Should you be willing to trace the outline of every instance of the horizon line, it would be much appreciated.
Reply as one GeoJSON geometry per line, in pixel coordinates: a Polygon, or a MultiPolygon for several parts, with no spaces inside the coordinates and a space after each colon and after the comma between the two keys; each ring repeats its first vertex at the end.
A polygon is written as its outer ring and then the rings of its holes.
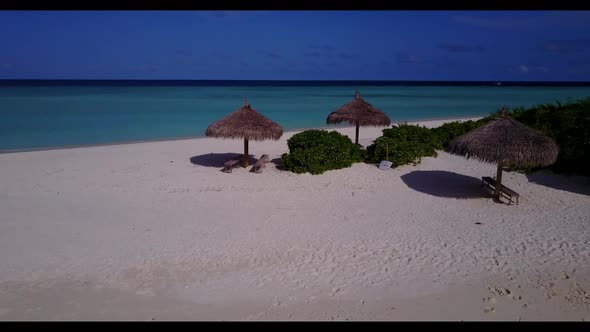
{"type": "Polygon", "coordinates": [[[227,81],[250,82],[256,82],[260,81],[267,82],[314,82],[318,81],[323,82],[563,82],[590,83],[590,79],[586,81],[582,80],[411,80],[413,79],[407,80],[398,79],[394,80],[372,79],[346,79],[342,80],[306,79],[148,79],[126,78],[117,78],[99,79],[87,78],[85,79],[79,78],[0,78],[0,81],[227,81]]]}

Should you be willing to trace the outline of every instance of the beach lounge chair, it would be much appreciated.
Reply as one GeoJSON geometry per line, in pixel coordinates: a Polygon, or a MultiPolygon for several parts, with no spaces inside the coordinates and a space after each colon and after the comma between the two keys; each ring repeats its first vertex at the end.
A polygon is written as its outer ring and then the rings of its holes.
{"type": "MultiPolygon", "coordinates": [[[[513,196],[515,199],[516,205],[520,204],[519,203],[519,194],[503,185],[501,185],[500,192],[501,195],[508,199],[509,199],[509,206],[512,202],[513,196]]],[[[482,177],[482,181],[481,186],[486,185],[491,188],[495,190],[496,184],[496,180],[490,177],[482,177]]]]}
{"type": "Polygon", "coordinates": [[[266,166],[266,163],[269,162],[269,158],[268,154],[263,154],[259,160],[253,166],[251,171],[255,172],[256,173],[261,173],[261,169],[266,166]]]}
{"type": "Polygon", "coordinates": [[[235,159],[236,160],[230,160],[224,163],[224,167],[223,172],[230,173],[232,173],[232,169],[235,167],[239,166],[239,160],[235,159]]]}

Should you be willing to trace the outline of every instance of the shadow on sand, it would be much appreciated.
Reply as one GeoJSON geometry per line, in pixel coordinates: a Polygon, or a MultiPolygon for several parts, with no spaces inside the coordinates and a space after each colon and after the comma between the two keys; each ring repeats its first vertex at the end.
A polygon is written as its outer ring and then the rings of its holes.
{"type": "Polygon", "coordinates": [[[466,199],[471,198],[489,198],[493,196],[480,186],[481,180],[477,178],[446,171],[436,171],[414,171],[401,176],[402,181],[409,187],[417,191],[439,197],[456,198],[466,199]]]}
{"type": "Polygon", "coordinates": [[[529,182],[560,190],[586,195],[590,195],[590,177],[575,175],[568,175],[556,174],[549,170],[539,170],[539,171],[526,175],[529,182]]]}
{"type": "MultiPolygon", "coordinates": [[[[230,160],[235,159],[240,159],[240,166],[242,163],[243,154],[233,153],[210,153],[191,157],[190,162],[194,165],[209,167],[222,168],[224,167],[224,163],[230,160]]],[[[253,155],[249,155],[249,164],[252,165],[257,161],[253,155]]]]}
{"type": "Polygon", "coordinates": [[[275,167],[279,170],[285,170],[282,165],[282,159],[280,158],[274,158],[276,159],[271,159],[270,162],[275,165],[275,167]]]}

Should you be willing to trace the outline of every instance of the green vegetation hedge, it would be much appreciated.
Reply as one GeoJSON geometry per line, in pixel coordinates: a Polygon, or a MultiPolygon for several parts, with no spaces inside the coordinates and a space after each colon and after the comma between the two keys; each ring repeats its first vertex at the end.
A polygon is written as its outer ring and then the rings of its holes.
{"type": "MultiPolygon", "coordinates": [[[[387,160],[391,161],[394,166],[420,162],[422,157],[437,157],[436,151],[445,148],[451,140],[489,122],[500,115],[500,109],[489,116],[476,121],[456,122],[447,123],[439,127],[431,129],[414,125],[402,124],[383,130],[383,135],[378,138],[365,150],[358,148],[349,138],[334,131],[309,130],[293,136],[288,142],[290,154],[283,154],[283,166],[297,173],[309,172],[313,174],[320,174],[327,170],[348,167],[364,158],[369,162],[378,163],[386,158],[386,148],[389,152],[387,160]]],[[[511,112],[511,116],[518,121],[530,127],[538,129],[555,140],[560,149],[557,161],[554,165],[550,166],[554,171],[590,175],[590,97],[576,102],[537,105],[527,109],[518,106],[511,112]]],[[[512,169],[529,172],[535,169],[512,169]]]]}
{"type": "Polygon", "coordinates": [[[442,149],[447,147],[449,142],[453,139],[470,131],[487,123],[495,117],[494,115],[475,121],[471,120],[463,122],[456,121],[447,123],[435,128],[430,129],[440,144],[437,147],[437,149],[442,149]]]}
{"type": "Polygon", "coordinates": [[[522,123],[533,128],[540,130],[550,137],[554,139],[558,145],[560,150],[556,163],[550,167],[556,172],[575,173],[586,175],[590,175],[590,97],[576,102],[537,105],[528,109],[521,107],[515,108],[511,114],[513,118],[522,123]]]}
{"type": "MultiPolygon", "coordinates": [[[[557,161],[554,165],[550,166],[554,171],[590,175],[590,97],[576,102],[537,105],[527,109],[520,107],[515,108],[510,114],[514,119],[530,127],[540,130],[555,140],[560,149],[557,161]]],[[[367,148],[367,159],[371,162],[379,162],[385,159],[385,147],[389,144],[389,156],[388,160],[393,162],[395,166],[411,163],[418,163],[422,157],[436,156],[435,150],[444,149],[451,140],[489,122],[500,115],[501,110],[497,110],[489,116],[476,121],[451,122],[432,129],[404,124],[383,130],[383,135],[375,140],[373,144],[367,148]]],[[[530,172],[533,168],[521,169],[512,169],[530,172]]]]}
{"type": "Polygon", "coordinates": [[[382,160],[388,160],[392,162],[394,166],[398,166],[410,163],[416,164],[420,162],[422,157],[437,157],[435,149],[442,148],[441,143],[429,128],[412,125],[401,124],[397,126],[383,130],[383,135],[375,140],[373,144],[367,147],[367,160],[374,163],[378,163],[382,160]],[[386,149],[390,150],[386,159],[386,149]]]}
{"type": "Polygon", "coordinates": [[[394,166],[398,166],[411,163],[416,164],[420,162],[422,157],[437,157],[436,150],[441,150],[446,147],[452,139],[480,126],[489,122],[496,115],[491,115],[487,117],[476,121],[471,120],[463,122],[454,121],[432,129],[415,125],[402,124],[383,130],[383,135],[376,140],[371,146],[367,147],[368,161],[376,163],[386,159],[386,147],[389,146],[389,154],[387,160],[391,161],[394,166]]]}
{"type": "Polygon", "coordinates": [[[354,163],[363,161],[365,157],[365,151],[360,148],[351,141],[348,137],[343,135],[336,131],[316,130],[314,129],[301,132],[291,137],[287,142],[289,153],[282,154],[282,164],[285,169],[298,173],[303,173],[320,174],[328,170],[339,169],[349,167],[354,163]]]}

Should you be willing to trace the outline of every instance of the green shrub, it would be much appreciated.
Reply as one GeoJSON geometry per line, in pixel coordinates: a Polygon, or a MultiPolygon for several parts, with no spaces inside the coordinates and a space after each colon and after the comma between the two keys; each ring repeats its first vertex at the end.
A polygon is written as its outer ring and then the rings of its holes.
{"type": "Polygon", "coordinates": [[[436,148],[439,149],[446,148],[451,140],[489,122],[493,117],[488,117],[475,121],[471,120],[463,122],[459,122],[457,121],[446,123],[438,127],[431,129],[433,133],[437,138],[440,143],[436,148]]]}
{"type": "MultiPolygon", "coordinates": [[[[590,175],[590,97],[575,102],[548,104],[539,105],[526,109],[522,107],[517,107],[513,109],[510,115],[516,120],[530,127],[538,129],[556,141],[560,150],[556,163],[550,167],[555,171],[590,175]]],[[[375,163],[386,159],[386,146],[390,147],[388,161],[393,162],[395,166],[420,162],[421,157],[430,156],[436,157],[436,149],[446,148],[451,140],[487,123],[501,115],[501,109],[498,110],[486,117],[476,121],[456,122],[447,123],[434,129],[404,124],[383,130],[383,135],[375,140],[373,144],[367,147],[367,160],[375,163]]],[[[522,167],[518,168],[511,166],[512,170],[523,171],[527,173],[534,171],[539,167],[522,167]]]]}
{"type": "Polygon", "coordinates": [[[373,144],[367,147],[367,160],[370,162],[377,163],[383,160],[387,160],[392,162],[394,166],[398,166],[411,163],[414,164],[420,163],[422,157],[436,157],[437,153],[433,147],[419,141],[403,141],[383,136],[381,136],[375,140],[373,144]]]}
{"type": "Polygon", "coordinates": [[[442,149],[442,142],[433,134],[432,130],[423,126],[422,127],[415,125],[409,125],[406,123],[402,123],[395,127],[389,128],[383,130],[383,136],[391,138],[397,141],[415,141],[429,145],[436,149],[442,149]]]}
{"type": "Polygon", "coordinates": [[[590,175],[590,98],[586,98],[575,102],[537,105],[528,109],[521,107],[515,108],[511,114],[513,118],[522,123],[533,128],[540,130],[555,140],[560,150],[556,163],[550,167],[556,172],[577,173],[590,175]]]}
{"type": "Polygon", "coordinates": [[[303,173],[320,174],[328,170],[350,167],[353,163],[362,161],[366,156],[366,152],[352,142],[348,137],[341,134],[336,131],[329,132],[325,130],[307,130],[292,136],[287,142],[289,153],[282,154],[282,163],[285,169],[298,173],[303,173]]]}
{"type": "MultiPolygon", "coordinates": [[[[530,108],[516,107],[510,112],[511,117],[528,126],[539,130],[555,140],[560,150],[556,163],[550,167],[557,172],[577,173],[590,175],[590,97],[576,102],[561,103],[557,102],[538,105],[530,108]]],[[[470,121],[461,123],[453,122],[445,124],[432,130],[442,143],[445,148],[453,138],[487,123],[501,115],[501,108],[487,117],[474,122],[470,121]]],[[[540,167],[517,167],[508,165],[510,170],[531,173],[540,167]]]]}
{"type": "Polygon", "coordinates": [[[367,160],[374,163],[380,162],[382,160],[388,160],[392,162],[394,166],[398,166],[411,163],[416,164],[420,162],[422,157],[437,157],[436,149],[441,147],[441,143],[429,128],[412,125],[400,124],[399,126],[386,129],[383,130],[383,135],[375,140],[373,144],[367,147],[367,160]],[[387,158],[386,155],[387,148],[389,152],[387,158]]]}

